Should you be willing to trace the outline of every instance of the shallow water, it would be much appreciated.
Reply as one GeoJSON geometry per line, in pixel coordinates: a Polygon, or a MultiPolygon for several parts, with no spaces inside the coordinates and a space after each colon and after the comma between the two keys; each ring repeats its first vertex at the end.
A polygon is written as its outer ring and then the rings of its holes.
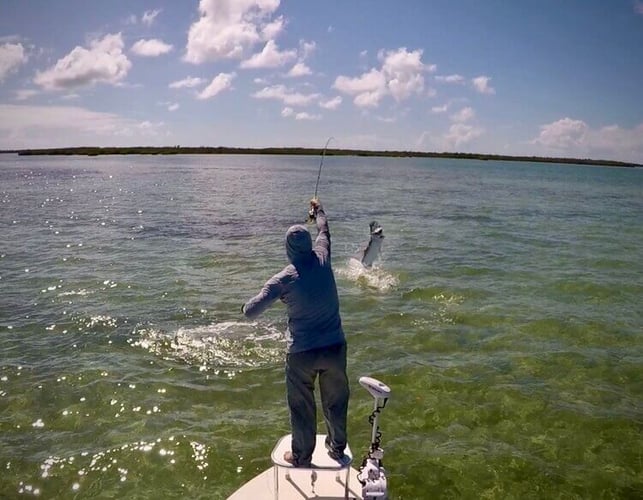
{"type": "MultiPolygon", "coordinates": [[[[349,423],[350,444],[359,459],[369,444],[372,399],[356,381],[367,374],[388,383],[393,394],[380,419],[391,498],[637,498],[643,490],[643,357],[641,304],[643,297],[643,170],[463,160],[329,157],[325,158],[319,192],[329,216],[343,321],[349,344],[349,372],[352,389],[349,423]],[[368,272],[355,266],[349,258],[368,238],[368,223],[376,218],[386,234],[381,260],[368,272]]],[[[0,154],[0,498],[223,498],[270,464],[269,453],[278,438],[289,431],[283,380],[285,315],[279,304],[254,323],[239,314],[240,305],[286,263],[282,239],[289,224],[303,222],[319,166],[319,157],[205,156],[21,157],[0,154]]]]}

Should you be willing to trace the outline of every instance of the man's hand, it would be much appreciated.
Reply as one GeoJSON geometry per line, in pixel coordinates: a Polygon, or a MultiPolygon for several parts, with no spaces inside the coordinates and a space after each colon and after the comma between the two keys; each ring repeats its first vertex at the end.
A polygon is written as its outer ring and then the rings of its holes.
{"type": "Polygon", "coordinates": [[[321,205],[321,204],[318,198],[312,198],[310,201],[309,218],[311,221],[316,219],[317,213],[318,210],[321,205]]]}

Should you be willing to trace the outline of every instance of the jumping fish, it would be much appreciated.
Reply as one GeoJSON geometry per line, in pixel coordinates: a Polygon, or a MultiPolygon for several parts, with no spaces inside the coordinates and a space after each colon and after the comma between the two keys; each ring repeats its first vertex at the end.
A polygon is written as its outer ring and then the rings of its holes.
{"type": "Polygon", "coordinates": [[[361,248],[353,257],[354,259],[359,261],[365,267],[370,268],[379,257],[381,252],[382,243],[384,238],[383,229],[377,221],[373,221],[369,224],[370,232],[370,238],[367,244],[361,248]]]}

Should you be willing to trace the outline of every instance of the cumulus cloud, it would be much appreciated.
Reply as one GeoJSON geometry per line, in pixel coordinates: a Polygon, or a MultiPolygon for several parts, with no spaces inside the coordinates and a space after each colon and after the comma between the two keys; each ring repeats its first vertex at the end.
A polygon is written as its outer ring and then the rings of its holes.
{"type": "Polygon", "coordinates": [[[264,25],[261,31],[263,39],[275,39],[283,30],[285,26],[285,22],[283,16],[279,16],[277,19],[264,25]]]}
{"type": "Polygon", "coordinates": [[[451,125],[448,132],[445,136],[446,145],[449,149],[462,146],[470,142],[483,134],[483,129],[470,125],[462,123],[456,123],[451,125]]]}
{"type": "Polygon", "coordinates": [[[538,137],[533,140],[533,143],[542,145],[551,148],[564,150],[574,146],[580,145],[584,140],[589,128],[586,123],[580,120],[574,120],[567,117],[552,123],[540,127],[541,131],[538,137]]]}
{"type": "Polygon", "coordinates": [[[205,80],[201,78],[197,77],[187,77],[185,79],[173,82],[169,84],[169,88],[193,88],[199,86],[205,82],[205,80]]]}
{"type": "Polygon", "coordinates": [[[311,75],[312,73],[311,69],[303,62],[298,62],[291,68],[287,74],[288,77],[298,77],[311,75]]]}
{"type": "Polygon", "coordinates": [[[475,111],[470,107],[466,107],[453,114],[450,117],[453,122],[463,123],[469,121],[475,117],[475,111]]]}
{"type": "Polygon", "coordinates": [[[337,96],[329,100],[320,102],[319,106],[325,109],[332,110],[334,110],[338,108],[342,102],[342,98],[341,96],[337,96]]]}
{"type": "Polygon", "coordinates": [[[208,99],[214,97],[220,93],[231,88],[233,79],[236,77],[236,73],[221,73],[215,77],[214,77],[210,84],[201,92],[197,95],[198,99],[208,99]]]}
{"type": "Polygon", "coordinates": [[[274,85],[272,86],[265,87],[259,91],[252,94],[252,97],[259,99],[273,99],[282,101],[286,106],[306,106],[320,97],[319,94],[303,94],[287,88],[283,85],[274,85]]]}
{"type": "Polygon", "coordinates": [[[88,143],[99,145],[114,145],[116,137],[121,143],[124,138],[131,138],[134,145],[143,139],[163,135],[165,131],[165,125],[161,122],[139,121],[130,119],[111,113],[97,112],[75,106],[37,106],[0,104],[0,149],[31,147],[55,147],[70,146],[70,136],[79,144],[88,143]]]}
{"type": "Polygon", "coordinates": [[[20,43],[5,43],[0,46],[0,82],[4,81],[5,78],[23,64],[26,64],[28,58],[25,52],[24,46],[20,43]]]}
{"type": "Polygon", "coordinates": [[[241,62],[240,67],[244,69],[271,68],[280,67],[295,59],[298,53],[294,50],[279,51],[277,44],[273,40],[269,40],[263,48],[262,52],[255,54],[245,61],[241,62]]]}
{"type": "Polygon", "coordinates": [[[435,79],[437,82],[451,84],[461,84],[465,82],[465,78],[462,76],[458,74],[452,74],[454,75],[450,75],[436,76],[435,79]]]}
{"type": "Polygon", "coordinates": [[[286,107],[281,111],[281,116],[286,118],[291,117],[297,120],[320,120],[322,115],[317,115],[304,112],[295,112],[291,107],[286,107]]]}
{"type": "Polygon", "coordinates": [[[354,104],[359,107],[376,107],[380,101],[386,94],[386,78],[380,70],[373,68],[367,73],[355,78],[346,77],[341,75],[337,77],[333,85],[334,88],[343,93],[354,96],[354,104]]]}
{"type": "Polygon", "coordinates": [[[479,93],[484,94],[495,94],[495,89],[488,85],[491,79],[492,78],[485,76],[479,76],[472,79],[472,83],[474,87],[479,93]]]}
{"type": "Polygon", "coordinates": [[[405,48],[401,48],[396,51],[392,51],[380,52],[379,57],[382,61],[382,71],[385,75],[390,93],[397,102],[401,101],[407,98],[414,93],[421,93],[424,88],[424,78],[422,73],[425,71],[435,71],[435,65],[427,66],[421,62],[421,58],[423,53],[422,49],[409,52],[405,48]]]}
{"type": "Polygon", "coordinates": [[[178,110],[180,107],[179,103],[162,101],[157,104],[166,108],[167,108],[167,110],[172,112],[178,110]]]}
{"type": "Polygon", "coordinates": [[[423,50],[410,51],[403,47],[396,50],[381,51],[378,55],[381,65],[380,69],[374,68],[358,77],[353,78],[341,75],[336,78],[333,87],[339,91],[354,97],[354,104],[359,107],[376,107],[385,96],[390,96],[398,102],[408,99],[412,94],[421,94],[424,89],[424,73],[435,71],[435,65],[426,65],[421,60],[423,50]]]}
{"type": "Polygon", "coordinates": [[[302,40],[301,42],[300,40],[300,56],[302,60],[304,60],[308,58],[316,49],[316,42],[312,41],[313,42],[307,42],[302,40]]]}
{"type": "Polygon", "coordinates": [[[292,77],[296,77],[307,76],[312,74],[312,70],[303,62],[297,62],[289,71],[286,76],[292,77]]]}
{"type": "Polygon", "coordinates": [[[34,80],[36,84],[48,90],[60,90],[92,85],[98,83],[117,84],[123,80],[131,67],[131,63],[123,51],[124,46],[121,33],[107,35],[103,38],[91,41],[89,49],[78,46],[63,58],[59,59],[54,66],[43,72],[38,72],[34,80]]]}
{"type": "Polygon", "coordinates": [[[533,144],[543,147],[547,153],[568,156],[588,156],[606,158],[617,158],[638,163],[643,162],[643,123],[630,129],[627,129],[617,125],[609,125],[594,129],[583,121],[566,117],[554,122],[540,126],[540,134],[530,142],[533,144]]]}
{"type": "Polygon", "coordinates": [[[173,46],[158,39],[140,39],[131,48],[131,50],[134,54],[145,57],[156,57],[170,52],[173,48],[173,46]]]}
{"type": "Polygon", "coordinates": [[[147,26],[151,26],[161,11],[161,9],[157,9],[153,10],[145,11],[141,19],[142,23],[147,26]]]}
{"type": "Polygon", "coordinates": [[[196,64],[224,59],[240,59],[258,43],[267,41],[276,35],[281,29],[283,25],[283,21],[279,19],[275,21],[270,20],[270,16],[279,8],[279,0],[200,0],[199,5],[200,18],[189,27],[185,58],[187,62],[196,64]]]}

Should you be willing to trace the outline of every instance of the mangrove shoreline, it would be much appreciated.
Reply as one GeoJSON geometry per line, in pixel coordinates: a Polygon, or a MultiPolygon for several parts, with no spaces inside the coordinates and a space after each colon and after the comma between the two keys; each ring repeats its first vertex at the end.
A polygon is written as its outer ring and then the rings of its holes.
{"type": "MultiPolygon", "coordinates": [[[[180,146],[160,147],[82,147],[6,150],[0,153],[14,153],[22,156],[43,155],[78,155],[91,156],[114,155],[166,155],[189,154],[244,154],[293,155],[312,155],[317,156],[322,154],[322,150],[315,148],[288,147],[250,148],[222,147],[184,147],[180,146]]],[[[392,157],[466,159],[470,160],[530,162],[623,167],[643,167],[642,164],[620,161],[555,157],[520,156],[468,153],[449,153],[406,151],[382,151],[328,148],[325,152],[325,156],[392,157]]]]}

